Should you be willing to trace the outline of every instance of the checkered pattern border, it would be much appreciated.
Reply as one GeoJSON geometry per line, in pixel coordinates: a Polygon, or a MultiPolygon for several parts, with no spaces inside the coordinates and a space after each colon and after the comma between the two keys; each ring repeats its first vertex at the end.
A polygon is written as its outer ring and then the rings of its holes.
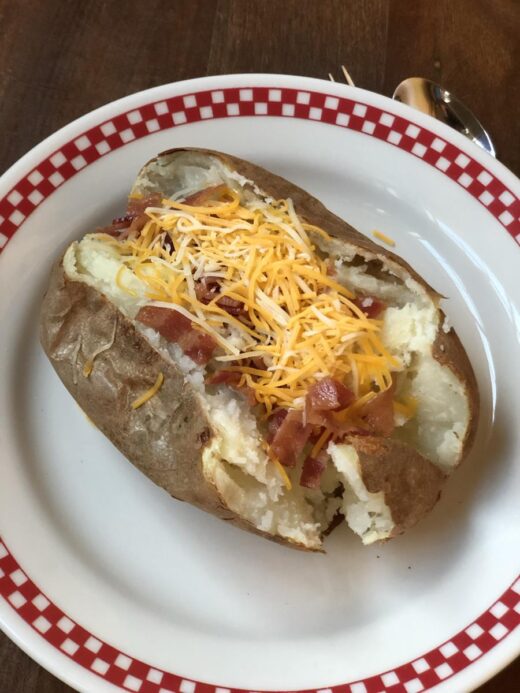
{"type": "Polygon", "coordinates": [[[282,88],[253,87],[202,91],[147,104],[97,125],[61,147],[20,180],[0,202],[0,252],[34,209],[60,186],[89,164],[132,141],[161,130],[210,119],[246,116],[274,116],[305,119],[353,130],[386,142],[412,154],[435,168],[467,190],[469,194],[486,207],[520,245],[520,200],[496,177],[474,159],[427,129],[376,107],[364,104],[348,98],[342,98],[317,92],[282,88]]]}
{"type": "MultiPolygon", "coordinates": [[[[97,125],[62,146],[16,183],[6,196],[0,200],[0,253],[34,210],[60,186],[89,164],[132,141],[158,131],[208,119],[247,116],[274,116],[305,119],[353,130],[389,143],[415,156],[450,178],[486,207],[512,237],[520,244],[520,200],[496,177],[474,159],[427,129],[399,116],[357,101],[316,92],[282,88],[255,87],[202,91],[147,104],[97,125]]],[[[4,543],[0,542],[0,594],[32,628],[39,632],[45,640],[78,664],[124,690],[147,693],[245,693],[182,678],[172,673],[161,671],[123,653],[92,635],[63,612],[47,598],[24,572],[4,543]]],[[[516,580],[489,609],[465,629],[443,644],[414,661],[365,680],[320,690],[315,693],[417,693],[432,687],[462,670],[490,650],[520,624],[520,579],[516,580]]]]}
{"type": "MultiPolygon", "coordinates": [[[[49,642],[78,664],[124,690],[143,693],[247,693],[242,690],[224,688],[183,678],[155,668],[123,653],[89,633],[48,599],[22,569],[4,543],[0,542],[0,593],[26,622],[49,642]]],[[[309,690],[302,693],[418,693],[429,689],[465,668],[490,650],[520,624],[520,580],[518,578],[490,608],[466,628],[437,648],[408,663],[394,669],[361,681],[351,682],[330,688],[309,690]]]]}

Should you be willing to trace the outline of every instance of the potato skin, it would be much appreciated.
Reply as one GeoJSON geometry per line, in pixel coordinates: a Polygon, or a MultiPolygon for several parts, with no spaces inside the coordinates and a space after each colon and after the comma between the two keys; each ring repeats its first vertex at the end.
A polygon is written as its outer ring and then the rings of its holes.
{"type": "Polygon", "coordinates": [[[432,354],[436,361],[449,368],[464,385],[470,412],[470,420],[463,443],[463,449],[459,464],[467,455],[471,449],[474,442],[478,426],[480,407],[480,397],[476,379],[473,369],[462,344],[456,332],[451,327],[447,333],[442,329],[445,319],[444,313],[439,309],[440,315],[439,328],[432,349],[432,354]]]}
{"type": "Polygon", "coordinates": [[[358,455],[362,480],[368,491],[372,493],[384,492],[385,504],[389,507],[395,526],[391,536],[397,536],[412,527],[430,511],[439,499],[446,476],[441,470],[406,443],[393,439],[383,439],[371,436],[350,436],[344,441],[354,447],[358,455]]]}
{"type": "Polygon", "coordinates": [[[263,532],[228,508],[215,487],[203,474],[202,452],[213,436],[212,428],[198,397],[180,369],[163,358],[135,328],[133,324],[101,293],[84,283],[66,278],[61,259],[53,267],[48,288],[42,304],[40,319],[40,342],[54,369],[69,392],[89,418],[126,458],[152,481],[178,500],[185,501],[240,528],[287,546],[306,551],[310,549],[295,542],[263,532]],[[132,410],[131,403],[155,384],[159,371],[164,375],[164,381],[159,391],[140,408],[132,410]],[[88,378],[83,375],[83,367],[95,350],[111,341],[116,320],[115,338],[112,346],[95,358],[92,372],[88,378]]]}
{"type": "Polygon", "coordinates": [[[229,511],[223,509],[214,489],[206,483],[202,473],[201,454],[204,445],[212,436],[211,427],[197,397],[179,369],[165,360],[145,339],[125,316],[97,290],[81,282],[71,281],[66,277],[60,260],[53,268],[49,287],[42,304],[40,339],[47,356],[65,386],[91,420],[126,457],[152,480],[178,499],[202,506],[221,517],[229,518],[229,511]],[[160,371],[164,374],[164,382],[158,393],[140,408],[133,410],[130,404],[154,384],[160,371]],[[97,347],[110,342],[116,321],[115,339],[111,348],[96,357],[92,372],[88,378],[83,375],[83,366],[97,347]],[[74,352],[80,338],[81,343],[76,357],[74,352]]]}

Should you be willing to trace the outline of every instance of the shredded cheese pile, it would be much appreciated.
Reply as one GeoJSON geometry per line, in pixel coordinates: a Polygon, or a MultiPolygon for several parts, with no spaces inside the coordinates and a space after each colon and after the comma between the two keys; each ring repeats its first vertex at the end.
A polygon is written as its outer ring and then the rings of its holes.
{"type": "Polygon", "coordinates": [[[146,285],[149,305],[173,308],[191,320],[194,326],[211,335],[220,347],[215,358],[228,370],[241,373],[241,384],[253,389],[257,401],[265,406],[268,415],[276,406],[302,409],[309,387],[324,376],[335,377],[348,385],[359,398],[375,390],[386,390],[391,385],[391,372],[402,366],[385,348],[380,337],[381,321],[370,319],[352,302],[354,295],[330,275],[328,262],[320,257],[309,235],[316,234],[329,238],[322,229],[308,224],[298,217],[290,199],[267,202],[257,199],[244,203],[234,190],[219,191],[219,198],[200,206],[164,199],[159,206],[145,209],[148,220],[141,232],[132,232],[123,241],[104,234],[94,234],[115,248],[123,265],[116,277],[117,285],[131,293],[128,283],[131,273],[146,285]],[[221,290],[207,305],[196,298],[196,283],[206,277],[217,278],[221,290]],[[232,316],[217,303],[224,295],[243,303],[244,311],[240,316],[232,316]]]}

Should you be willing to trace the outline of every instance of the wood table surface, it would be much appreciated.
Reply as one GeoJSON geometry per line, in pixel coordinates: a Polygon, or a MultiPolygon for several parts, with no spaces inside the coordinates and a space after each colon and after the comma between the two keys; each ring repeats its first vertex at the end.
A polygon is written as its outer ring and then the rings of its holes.
{"type": "MultiPolygon", "coordinates": [[[[272,72],[324,77],[331,71],[339,78],[339,65],[346,64],[357,85],[389,96],[401,80],[412,75],[434,79],[463,99],[484,123],[496,145],[499,160],[520,176],[520,2],[516,0],[187,0],[128,2],[105,0],[0,0],[0,173],[43,138],[75,118],[100,105],[139,90],[177,80],[213,74],[248,72],[272,72]]],[[[73,690],[49,674],[0,633],[0,693],[60,693],[73,690]]],[[[478,690],[482,693],[520,691],[520,659],[478,690]]]]}

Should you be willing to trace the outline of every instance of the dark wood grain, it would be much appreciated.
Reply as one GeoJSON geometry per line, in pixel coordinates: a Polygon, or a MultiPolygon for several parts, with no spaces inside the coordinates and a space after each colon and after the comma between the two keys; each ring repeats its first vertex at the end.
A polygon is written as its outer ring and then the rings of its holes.
{"type": "Polygon", "coordinates": [[[516,0],[436,0],[432,2],[410,2],[406,0],[393,0],[389,14],[386,68],[383,91],[391,94],[398,83],[410,76],[423,76],[438,82],[462,99],[475,113],[489,131],[501,161],[518,175],[520,174],[520,141],[519,137],[520,109],[520,3],[516,0]]]}
{"type": "Polygon", "coordinates": [[[380,91],[383,83],[388,7],[386,0],[364,0],[360,2],[301,0],[264,0],[254,3],[244,0],[223,0],[218,3],[214,35],[208,68],[209,73],[278,72],[324,78],[344,63],[358,75],[361,83],[368,89],[380,91]]]}
{"type": "MultiPolygon", "coordinates": [[[[196,76],[233,72],[274,72],[324,77],[331,71],[339,78],[339,64],[346,63],[357,85],[389,95],[404,77],[417,75],[434,78],[466,101],[492,133],[501,160],[518,175],[520,171],[520,1],[512,0],[179,0],[124,3],[114,1],[0,0],[0,171],[4,170],[38,141],[76,117],[115,98],[162,83],[196,76]]],[[[0,634],[0,693],[64,693],[72,690],[38,666],[4,636],[0,634]]],[[[515,693],[520,690],[520,661],[516,662],[480,689],[479,693],[515,693]]]]}

